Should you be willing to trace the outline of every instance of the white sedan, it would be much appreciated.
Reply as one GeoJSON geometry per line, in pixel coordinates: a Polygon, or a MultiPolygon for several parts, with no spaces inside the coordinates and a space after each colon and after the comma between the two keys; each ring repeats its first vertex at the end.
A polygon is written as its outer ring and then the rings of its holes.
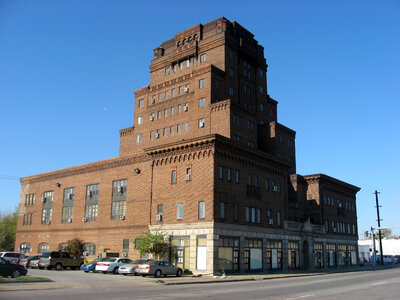
{"type": "Polygon", "coordinates": [[[111,273],[117,274],[118,272],[119,267],[125,264],[129,264],[134,262],[130,259],[126,258],[108,258],[105,260],[97,263],[94,271],[106,273],[111,273]]]}

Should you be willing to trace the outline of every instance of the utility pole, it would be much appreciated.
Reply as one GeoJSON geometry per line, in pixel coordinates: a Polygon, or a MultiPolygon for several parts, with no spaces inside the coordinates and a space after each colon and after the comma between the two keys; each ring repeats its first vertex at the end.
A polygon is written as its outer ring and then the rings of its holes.
{"type": "MultiPolygon", "coordinates": [[[[379,211],[379,207],[378,196],[379,192],[377,191],[375,191],[376,201],[377,214],[378,228],[380,228],[381,227],[380,222],[381,221],[379,211]]],[[[380,251],[381,265],[385,264],[384,263],[383,256],[382,239],[381,234],[381,230],[379,229],[378,231],[379,235],[380,251]]]]}
{"type": "Polygon", "coordinates": [[[371,227],[372,244],[373,248],[373,253],[372,258],[373,266],[377,265],[376,264],[376,254],[375,239],[375,235],[374,230],[376,229],[371,227]]]}

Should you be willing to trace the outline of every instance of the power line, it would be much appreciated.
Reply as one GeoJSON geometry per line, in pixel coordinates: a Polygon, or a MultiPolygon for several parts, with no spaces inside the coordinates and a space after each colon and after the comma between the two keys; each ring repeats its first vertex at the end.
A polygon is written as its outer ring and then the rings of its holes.
{"type": "Polygon", "coordinates": [[[0,174],[0,179],[11,180],[18,180],[19,182],[20,178],[20,177],[9,175],[4,174],[0,174]]]}

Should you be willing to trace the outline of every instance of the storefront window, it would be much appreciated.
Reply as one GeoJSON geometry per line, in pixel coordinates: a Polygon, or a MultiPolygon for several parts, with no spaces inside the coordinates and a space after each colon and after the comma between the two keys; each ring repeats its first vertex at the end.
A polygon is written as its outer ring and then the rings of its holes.
{"type": "Polygon", "coordinates": [[[335,267],[336,265],[336,249],[335,244],[326,244],[326,245],[327,263],[328,267],[335,267]]]}
{"type": "Polygon", "coordinates": [[[185,269],[189,269],[189,237],[173,237],[172,239],[171,256],[170,254],[171,260],[171,262],[175,265],[185,270],[185,269]]]}
{"type": "Polygon", "coordinates": [[[323,253],[323,244],[321,243],[316,243],[314,244],[315,262],[315,267],[318,268],[323,268],[324,266],[323,253]]]}
{"type": "Polygon", "coordinates": [[[347,264],[347,252],[346,245],[340,244],[342,245],[338,245],[339,253],[339,260],[338,262],[339,266],[346,266],[347,264]]]}
{"type": "Polygon", "coordinates": [[[248,265],[248,270],[262,270],[263,266],[262,265],[262,240],[254,239],[247,239],[246,238],[244,248],[245,246],[245,252],[244,263],[248,265]]]}
{"type": "Polygon", "coordinates": [[[218,269],[221,271],[239,271],[239,238],[220,237],[218,243],[218,269]]]}
{"type": "Polygon", "coordinates": [[[289,241],[288,244],[288,268],[291,269],[299,269],[300,265],[299,254],[299,243],[296,241],[289,241]]]}
{"type": "Polygon", "coordinates": [[[282,269],[282,241],[280,241],[268,240],[266,244],[267,252],[267,269],[269,270],[282,269]]]}

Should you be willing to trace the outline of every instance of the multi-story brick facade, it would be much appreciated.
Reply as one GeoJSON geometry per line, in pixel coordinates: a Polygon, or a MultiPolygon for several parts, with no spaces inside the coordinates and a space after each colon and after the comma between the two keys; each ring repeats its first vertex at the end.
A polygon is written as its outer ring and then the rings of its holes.
{"type": "Polygon", "coordinates": [[[135,113],[133,126],[120,131],[120,155],[115,158],[47,173],[22,178],[16,246],[20,251],[36,253],[59,248],[67,240],[77,237],[85,241],[87,256],[95,256],[108,251],[138,259],[139,254],[134,248],[135,238],[144,231],[160,228],[170,236],[171,248],[169,260],[197,273],[212,272],[223,269],[228,271],[308,269],[344,266],[355,263],[357,244],[357,224],[355,196],[359,188],[322,174],[305,176],[296,174],[295,144],[295,132],[279,123],[277,116],[277,102],[267,94],[267,66],[262,49],[251,33],[237,23],[221,18],[204,25],[200,24],[179,33],[155,49],[150,68],[151,74],[150,85],[135,91],[135,113]]]}

